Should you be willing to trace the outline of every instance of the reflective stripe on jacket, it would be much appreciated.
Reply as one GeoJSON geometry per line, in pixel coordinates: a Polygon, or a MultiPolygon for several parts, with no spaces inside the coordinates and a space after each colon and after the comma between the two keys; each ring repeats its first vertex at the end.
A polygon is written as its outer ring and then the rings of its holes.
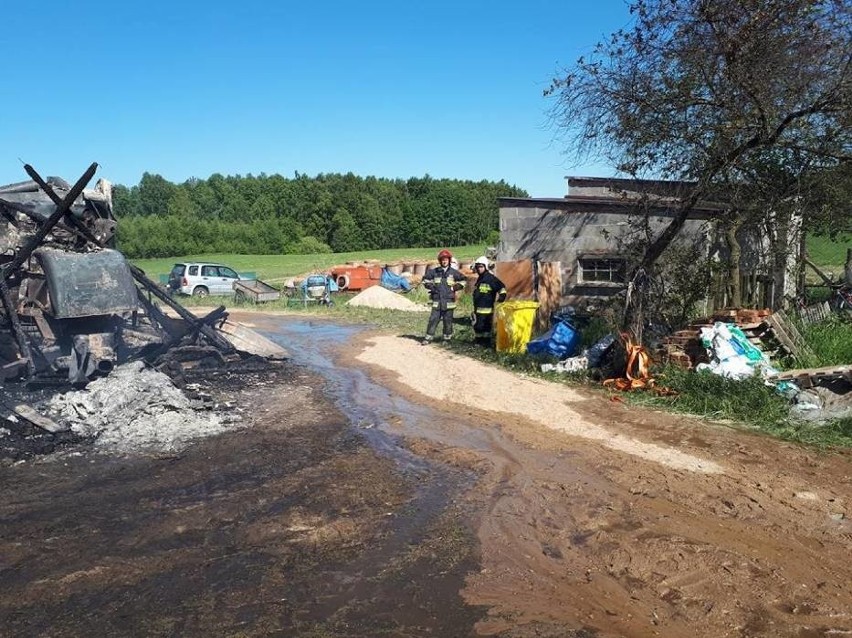
{"type": "Polygon", "coordinates": [[[488,314],[493,312],[494,303],[505,301],[507,294],[505,286],[501,280],[491,273],[487,271],[478,277],[473,290],[473,301],[475,313],[484,314],[488,314]]]}
{"type": "Polygon", "coordinates": [[[456,303],[456,291],[464,288],[465,282],[465,277],[457,270],[449,266],[446,269],[440,266],[428,269],[421,283],[430,293],[430,297],[433,307],[442,307],[447,309],[451,309],[455,308],[456,303]]]}

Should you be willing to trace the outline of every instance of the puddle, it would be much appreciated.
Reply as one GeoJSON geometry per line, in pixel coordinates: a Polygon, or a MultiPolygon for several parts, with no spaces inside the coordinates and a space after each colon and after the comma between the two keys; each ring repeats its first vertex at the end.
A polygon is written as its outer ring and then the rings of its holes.
{"type": "Polygon", "coordinates": [[[263,326],[263,335],[288,349],[293,361],[324,377],[329,397],[354,426],[361,430],[376,450],[392,457],[408,469],[422,467],[422,460],[400,448],[398,435],[421,438],[445,445],[463,447],[481,451],[494,452],[494,441],[492,435],[482,430],[464,427],[445,428],[440,424],[447,418],[428,407],[415,404],[374,382],[361,369],[335,365],[335,349],[363,331],[363,327],[338,325],[327,322],[288,319],[278,322],[271,320],[263,326]]]}

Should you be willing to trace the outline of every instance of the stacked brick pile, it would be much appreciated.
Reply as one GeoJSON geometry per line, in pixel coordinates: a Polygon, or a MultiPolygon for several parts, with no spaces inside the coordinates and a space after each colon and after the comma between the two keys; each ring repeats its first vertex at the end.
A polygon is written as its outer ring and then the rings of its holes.
{"type": "Polygon", "coordinates": [[[716,312],[710,317],[698,320],[681,330],[677,331],[663,339],[657,353],[656,359],[664,363],[670,363],[686,369],[692,369],[699,363],[708,362],[707,353],[700,340],[700,329],[706,327],[711,327],[715,322],[734,323],[742,330],[753,344],[760,348],[762,345],[761,338],[767,331],[768,327],[764,321],[772,312],[768,309],[723,309],[716,312]]]}

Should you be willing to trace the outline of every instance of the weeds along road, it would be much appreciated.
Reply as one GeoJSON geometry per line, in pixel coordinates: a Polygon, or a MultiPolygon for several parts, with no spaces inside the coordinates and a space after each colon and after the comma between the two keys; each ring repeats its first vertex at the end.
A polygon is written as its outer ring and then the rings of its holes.
{"type": "Polygon", "coordinates": [[[250,428],[201,442],[177,457],[121,459],[84,454],[1,468],[0,615],[4,635],[490,636],[831,636],[852,632],[852,511],[852,459],[849,454],[826,454],[725,427],[626,406],[562,386],[524,378],[410,339],[298,318],[236,312],[232,314],[280,341],[294,353],[294,364],[276,378],[242,384],[234,379],[215,384],[218,396],[246,407],[250,428]]]}

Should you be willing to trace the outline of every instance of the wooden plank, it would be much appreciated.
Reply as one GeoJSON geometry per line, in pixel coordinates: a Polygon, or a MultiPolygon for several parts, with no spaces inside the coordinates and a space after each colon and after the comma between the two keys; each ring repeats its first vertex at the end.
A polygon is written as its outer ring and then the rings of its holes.
{"type": "Polygon", "coordinates": [[[791,338],[786,333],[783,328],[783,325],[776,319],[771,317],[767,320],[770,323],[772,335],[788,353],[794,356],[798,356],[798,350],[791,338]]]}
{"type": "Polygon", "coordinates": [[[531,301],[534,297],[533,261],[529,260],[520,260],[518,261],[511,261],[497,262],[495,266],[495,274],[506,286],[509,299],[516,300],[526,299],[531,301]]]}
{"type": "Polygon", "coordinates": [[[544,331],[550,327],[550,320],[551,314],[559,309],[562,299],[562,271],[561,262],[539,262],[538,267],[537,292],[540,305],[537,311],[536,320],[536,332],[544,331]]]}
{"type": "Polygon", "coordinates": [[[813,356],[813,354],[802,336],[783,311],[779,311],[765,318],[771,327],[775,337],[788,351],[791,355],[797,358],[801,358],[804,356],[813,356]]]}
{"type": "Polygon", "coordinates": [[[14,413],[24,419],[36,426],[50,433],[56,433],[69,430],[70,426],[61,425],[49,418],[42,415],[28,405],[21,404],[13,408],[14,413]]]}
{"type": "Polygon", "coordinates": [[[835,378],[846,377],[852,375],[852,365],[843,365],[841,366],[829,366],[818,368],[807,368],[790,370],[782,372],[773,378],[779,380],[790,380],[800,378],[807,378],[811,379],[816,378],[835,378]]]}
{"type": "Polygon", "coordinates": [[[809,324],[819,322],[824,320],[831,315],[831,309],[829,303],[826,301],[821,303],[805,307],[800,310],[800,317],[804,324],[809,324]]]}

